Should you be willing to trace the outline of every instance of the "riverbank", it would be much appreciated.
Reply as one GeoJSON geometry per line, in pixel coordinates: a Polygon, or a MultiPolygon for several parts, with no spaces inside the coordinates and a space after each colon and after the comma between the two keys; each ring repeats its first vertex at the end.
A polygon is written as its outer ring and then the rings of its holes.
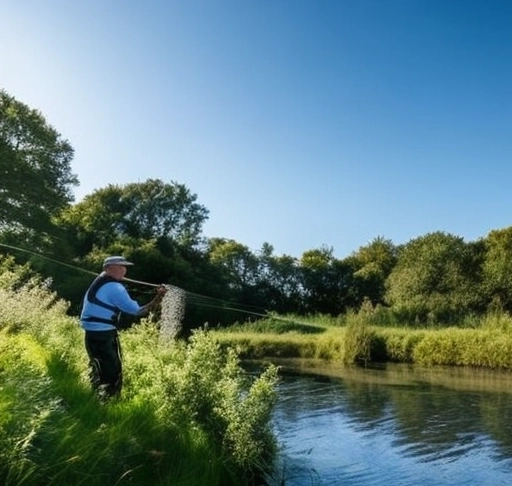
{"type": "Polygon", "coordinates": [[[477,323],[472,322],[473,327],[435,327],[423,328],[379,326],[361,316],[355,316],[352,320],[344,321],[327,320],[321,317],[311,318],[306,321],[297,320],[267,319],[256,323],[234,326],[224,329],[217,329],[212,333],[222,345],[235,348],[243,359],[286,358],[317,359],[348,365],[355,364],[367,366],[371,363],[403,363],[427,366],[465,366],[490,369],[512,370],[512,326],[509,316],[488,316],[477,323]]]}
{"type": "Polygon", "coordinates": [[[370,385],[384,385],[417,386],[419,382],[434,386],[441,386],[452,390],[475,391],[510,392],[512,385],[512,373],[508,370],[501,370],[469,367],[439,366],[425,366],[414,364],[392,363],[374,363],[365,368],[360,367],[348,366],[335,362],[318,359],[288,358],[274,358],[259,360],[246,360],[247,366],[266,366],[271,363],[279,368],[281,375],[315,376],[328,378],[341,379],[348,383],[362,383],[370,385]]]}

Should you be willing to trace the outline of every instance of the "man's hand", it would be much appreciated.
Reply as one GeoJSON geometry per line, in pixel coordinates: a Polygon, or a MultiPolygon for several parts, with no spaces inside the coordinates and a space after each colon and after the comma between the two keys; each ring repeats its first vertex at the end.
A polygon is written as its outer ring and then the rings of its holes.
{"type": "Polygon", "coordinates": [[[154,298],[147,304],[140,309],[139,315],[145,315],[152,310],[154,310],[161,302],[168,289],[167,285],[163,285],[158,286],[156,290],[156,294],[154,298]]]}
{"type": "Polygon", "coordinates": [[[154,300],[156,300],[156,302],[160,302],[162,300],[166,293],[168,289],[168,287],[167,286],[162,284],[156,289],[156,295],[154,300]]]}

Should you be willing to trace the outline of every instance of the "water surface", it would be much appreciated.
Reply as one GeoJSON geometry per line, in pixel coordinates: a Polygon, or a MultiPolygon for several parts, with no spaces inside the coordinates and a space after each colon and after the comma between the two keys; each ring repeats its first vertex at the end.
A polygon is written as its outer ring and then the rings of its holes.
{"type": "Polygon", "coordinates": [[[302,486],[385,486],[415,485],[430,486],[512,486],[512,373],[453,368],[438,368],[428,369],[403,365],[390,365],[369,369],[322,367],[312,367],[310,363],[282,362],[282,380],[278,389],[279,397],[274,416],[274,427],[282,452],[273,477],[267,481],[269,485],[302,486]]]}

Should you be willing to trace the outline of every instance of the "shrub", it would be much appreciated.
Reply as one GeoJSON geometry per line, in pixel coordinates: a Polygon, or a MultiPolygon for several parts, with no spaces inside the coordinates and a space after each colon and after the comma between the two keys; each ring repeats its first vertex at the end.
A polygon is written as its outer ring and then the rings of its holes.
{"type": "Polygon", "coordinates": [[[159,412],[163,419],[175,424],[187,424],[191,427],[199,427],[213,439],[224,458],[241,470],[259,469],[263,456],[271,457],[275,446],[270,427],[270,417],[275,398],[274,386],[277,380],[277,367],[269,366],[260,376],[253,378],[244,372],[240,365],[237,353],[230,347],[224,351],[218,342],[212,338],[209,332],[202,330],[195,330],[187,344],[172,341],[159,342],[157,333],[140,326],[125,333],[124,338],[128,351],[126,355],[126,372],[125,389],[135,399],[147,399],[149,395],[160,404],[159,412]]]}

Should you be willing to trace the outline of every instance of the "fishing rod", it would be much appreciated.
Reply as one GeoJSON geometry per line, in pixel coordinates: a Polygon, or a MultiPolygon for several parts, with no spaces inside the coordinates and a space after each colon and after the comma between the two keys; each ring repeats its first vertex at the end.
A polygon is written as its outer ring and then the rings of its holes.
{"type": "Polygon", "coordinates": [[[86,269],[57,260],[37,252],[32,251],[27,249],[21,248],[6,244],[0,242],[0,246],[14,250],[23,252],[51,261],[60,265],[87,273],[93,275],[97,275],[97,273],[86,269]]]}
{"type": "Polygon", "coordinates": [[[159,287],[165,284],[156,284],[142,281],[133,279],[127,277],[123,277],[123,279],[121,280],[131,283],[133,283],[148,286],[156,288],[159,287]]]}
{"type": "MultiPolygon", "coordinates": [[[[122,280],[126,282],[150,287],[157,288],[163,285],[169,288],[174,288],[182,290],[190,299],[193,303],[201,306],[229,310],[264,317],[270,317],[269,313],[265,309],[261,309],[266,313],[259,313],[231,306],[226,305],[226,302],[214,298],[192,293],[184,290],[179,287],[167,284],[156,284],[126,277],[125,276],[122,280]],[[222,305],[207,303],[208,300],[218,302],[222,302],[222,305]]],[[[97,272],[92,271],[55,259],[34,251],[2,243],[0,243],[0,246],[16,251],[20,251],[52,262],[57,264],[95,276],[97,275],[97,272]]]]}
{"type": "MultiPolygon", "coordinates": [[[[93,275],[97,275],[97,272],[91,271],[78,266],[69,264],[65,262],[60,261],[47,256],[40,253],[6,244],[0,242],[0,246],[11,249],[17,251],[21,251],[47,260],[69,268],[93,275]]],[[[139,284],[147,286],[155,287],[159,287],[160,285],[128,278],[124,277],[122,280],[127,282],[139,284]]]]}

